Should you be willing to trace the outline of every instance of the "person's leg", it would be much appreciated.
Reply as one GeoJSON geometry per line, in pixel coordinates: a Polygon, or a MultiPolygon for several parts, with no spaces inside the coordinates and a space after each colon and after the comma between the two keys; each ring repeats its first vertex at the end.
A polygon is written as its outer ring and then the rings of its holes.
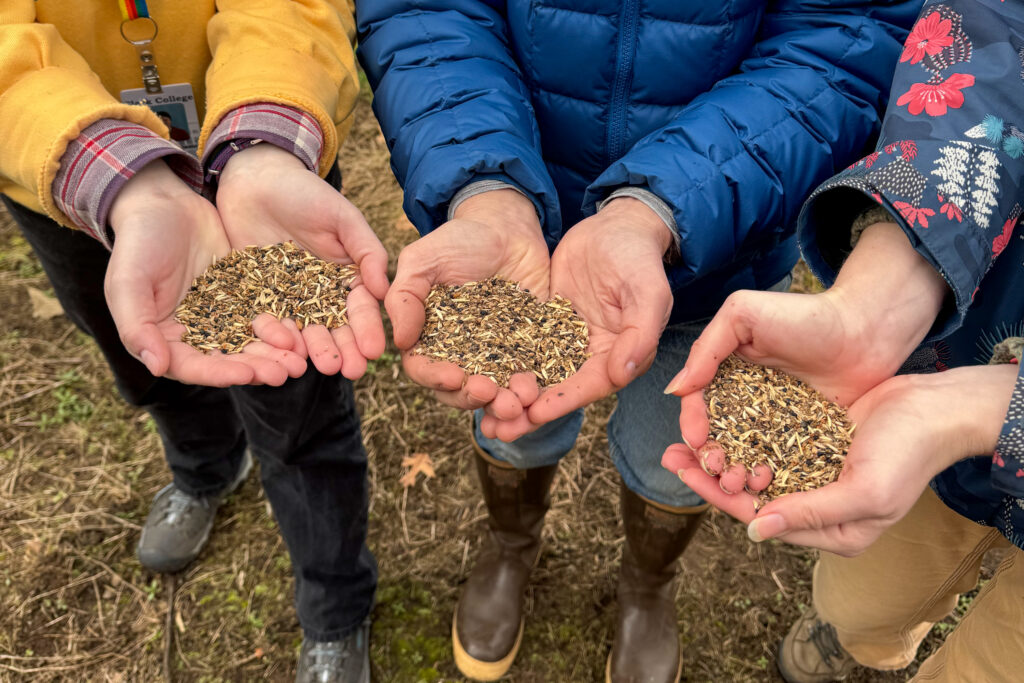
{"type": "Polygon", "coordinates": [[[685,363],[690,347],[703,329],[703,322],[668,327],[662,335],[654,363],[648,371],[618,393],[618,404],[608,424],[609,446],[612,459],[622,478],[622,511],[626,536],[618,587],[619,612],[615,640],[607,664],[607,682],[642,680],[670,683],[679,679],[682,665],[675,602],[675,578],[678,559],[698,529],[707,504],[675,476],[660,466],[661,455],[669,445],[679,441],[679,398],[663,394],[664,387],[685,363]]]}
{"type": "Polygon", "coordinates": [[[5,198],[4,203],[39,259],[68,318],[96,341],[112,372],[119,391],[128,403],[145,409],[153,417],[164,446],[165,456],[174,478],[174,484],[160,492],[145,526],[140,558],[146,566],[159,571],[179,570],[198,554],[211,528],[218,497],[236,484],[243,461],[245,439],[228,395],[224,390],[184,385],[167,379],[153,377],[148,370],[125,350],[108,310],[103,285],[110,254],[100,243],[83,233],[66,228],[5,198]]]}
{"type": "Polygon", "coordinates": [[[339,375],[324,376],[310,366],[305,374],[278,387],[233,387],[230,391],[244,425],[251,451],[260,460],[263,485],[291,557],[296,583],[296,608],[306,637],[315,641],[333,641],[343,638],[363,622],[372,609],[377,577],[376,563],[366,544],[368,505],[367,454],[362,442],[359,420],[351,382],[339,375]]]}
{"type": "Polygon", "coordinates": [[[473,435],[476,467],[488,513],[488,536],[461,594],[453,617],[452,636],[455,662],[462,673],[475,680],[496,680],[507,672],[517,655],[524,629],[523,598],[530,574],[539,557],[543,520],[550,504],[550,488],[559,462],[574,446],[583,418],[583,410],[578,410],[510,443],[485,438],[476,426],[473,435]]]}
{"type": "Polygon", "coordinates": [[[950,683],[969,681],[1011,681],[1020,679],[1024,670],[1024,572],[1024,551],[1014,546],[1010,550],[993,577],[983,588],[964,617],[939,650],[929,657],[912,680],[916,683],[927,681],[944,681],[950,683]]]}
{"type": "Polygon", "coordinates": [[[955,606],[959,593],[972,589],[977,583],[981,562],[987,549],[1006,543],[997,530],[976,524],[952,511],[928,488],[907,515],[888,530],[862,554],[850,559],[823,552],[814,570],[813,607],[794,624],[780,646],[778,665],[786,681],[829,681],[847,675],[855,663],[879,670],[901,669],[913,661],[919,645],[934,623],[946,617],[955,606]]]}

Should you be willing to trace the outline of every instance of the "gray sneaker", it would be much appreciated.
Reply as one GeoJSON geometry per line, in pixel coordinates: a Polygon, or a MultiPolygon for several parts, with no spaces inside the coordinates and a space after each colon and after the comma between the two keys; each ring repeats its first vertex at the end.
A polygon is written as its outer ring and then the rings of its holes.
{"type": "Polygon", "coordinates": [[[138,559],[143,566],[153,571],[167,573],[180,571],[197,557],[209,538],[216,512],[222,500],[243,482],[251,470],[252,458],[247,448],[237,475],[226,491],[218,495],[201,498],[193,497],[177,488],[173,483],[160,490],[155,497],[144,525],[137,551],[138,559]]]}
{"type": "Polygon", "coordinates": [[[304,639],[298,661],[296,683],[370,683],[369,639],[370,631],[370,620],[366,619],[352,634],[339,641],[317,642],[304,639]]]}

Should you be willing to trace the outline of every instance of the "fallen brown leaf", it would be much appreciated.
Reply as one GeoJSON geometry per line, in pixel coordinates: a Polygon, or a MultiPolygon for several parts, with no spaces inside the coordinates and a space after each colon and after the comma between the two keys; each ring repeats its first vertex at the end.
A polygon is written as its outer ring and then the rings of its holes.
{"type": "Polygon", "coordinates": [[[422,473],[426,479],[434,478],[436,474],[433,461],[428,453],[414,453],[413,455],[404,457],[401,466],[404,468],[410,468],[400,477],[400,482],[405,489],[416,484],[418,474],[422,473]]]}
{"type": "Polygon", "coordinates": [[[50,319],[64,313],[63,308],[57,299],[34,287],[26,287],[28,292],[32,308],[32,313],[33,317],[41,319],[50,319]]]}

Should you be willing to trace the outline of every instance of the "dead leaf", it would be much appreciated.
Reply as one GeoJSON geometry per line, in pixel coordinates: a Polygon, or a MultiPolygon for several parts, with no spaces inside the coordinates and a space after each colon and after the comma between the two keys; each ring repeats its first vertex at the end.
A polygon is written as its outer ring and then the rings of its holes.
{"type": "Polygon", "coordinates": [[[264,651],[262,648],[258,647],[253,651],[253,656],[257,659],[261,659],[264,655],[264,651]]]}
{"type": "Polygon", "coordinates": [[[400,218],[395,222],[394,227],[398,232],[405,231],[411,231],[416,232],[416,228],[411,222],[405,214],[402,214],[400,218]]]}
{"type": "Polygon", "coordinates": [[[186,632],[186,627],[184,622],[181,616],[180,612],[176,611],[174,617],[175,624],[179,632],[183,634],[186,632]]]}
{"type": "Polygon", "coordinates": [[[433,461],[428,453],[414,453],[413,455],[404,457],[401,466],[410,468],[400,477],[400,482],[405,489],[416,484],[418,474],[422,473],[426,479],[434,478],[436,474],[433,461]]]}
{"type": "Polygon", "coordinates": [[[35,318],[44,319],[50,319],[64,313],[63,309],[57,299],[34,287],[26,287],[32,307],[32,314],[35,318]]]}

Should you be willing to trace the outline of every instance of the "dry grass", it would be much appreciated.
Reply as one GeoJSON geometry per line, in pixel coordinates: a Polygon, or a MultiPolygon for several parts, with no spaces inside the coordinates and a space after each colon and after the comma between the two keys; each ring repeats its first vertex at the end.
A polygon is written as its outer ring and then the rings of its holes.
{"type": "MultiPolygon", "coordinates": [[[[0,221],[0,681],[163,681],[165,649],[174,681],[292,681],[296,648],[302,637],[291,605],[292,583],[287,556],[254,475],[222,508],[210,543],[201,558],[172,585],[139,567],[133,551],[150,499],[168,478],[151,420],[121,402],[98,350],[64,318],[32,319],[26,287],[48,288],[35,260],[5,216],[0,221]],[[168,620],[171,594],[175,613],[168,620]]],[[[459,681],[449,650],[450,614],[482,537],[484,512],[471,467],[467,416],[440,405],[402,374],[392,348],[356,386],[371,463],[371,544],[382,567],[372,644],[376,682],[459,681]],[[432,455],[438,476],[406,490],[399,483],[402,457],[422,452],[432,455]]],[[[608,459],[604,423],[615,402],[611,398],[590,407],[576,450],[561,462],[554,488],[554,506],[544,531],[545,549],[528,595],[528,624],[523,648],[508,681],[519,683],[600,681],[612,634],[615,576],[621,544],[616,473],[608,459]]],[[[720,514],[711,514],[684,558],[677,605],[685,644],[685,681],[778,681],[772,663],[775,644],[808,601],[813,553],[775,543],[750,544],[742,527],[720,514]]],[[[342,154],[346,190],[380,232],[392,255],[415,236],[401,220],[399,194],[387,166],[387,155],[368,106],[362,102],[353,136],[342,154]]],[[[906,676],[860,673],[854,681],[897,681],[906,676]]],[[[925,642],[924,657],[954,621],[948,620],[925,642]]]]}

